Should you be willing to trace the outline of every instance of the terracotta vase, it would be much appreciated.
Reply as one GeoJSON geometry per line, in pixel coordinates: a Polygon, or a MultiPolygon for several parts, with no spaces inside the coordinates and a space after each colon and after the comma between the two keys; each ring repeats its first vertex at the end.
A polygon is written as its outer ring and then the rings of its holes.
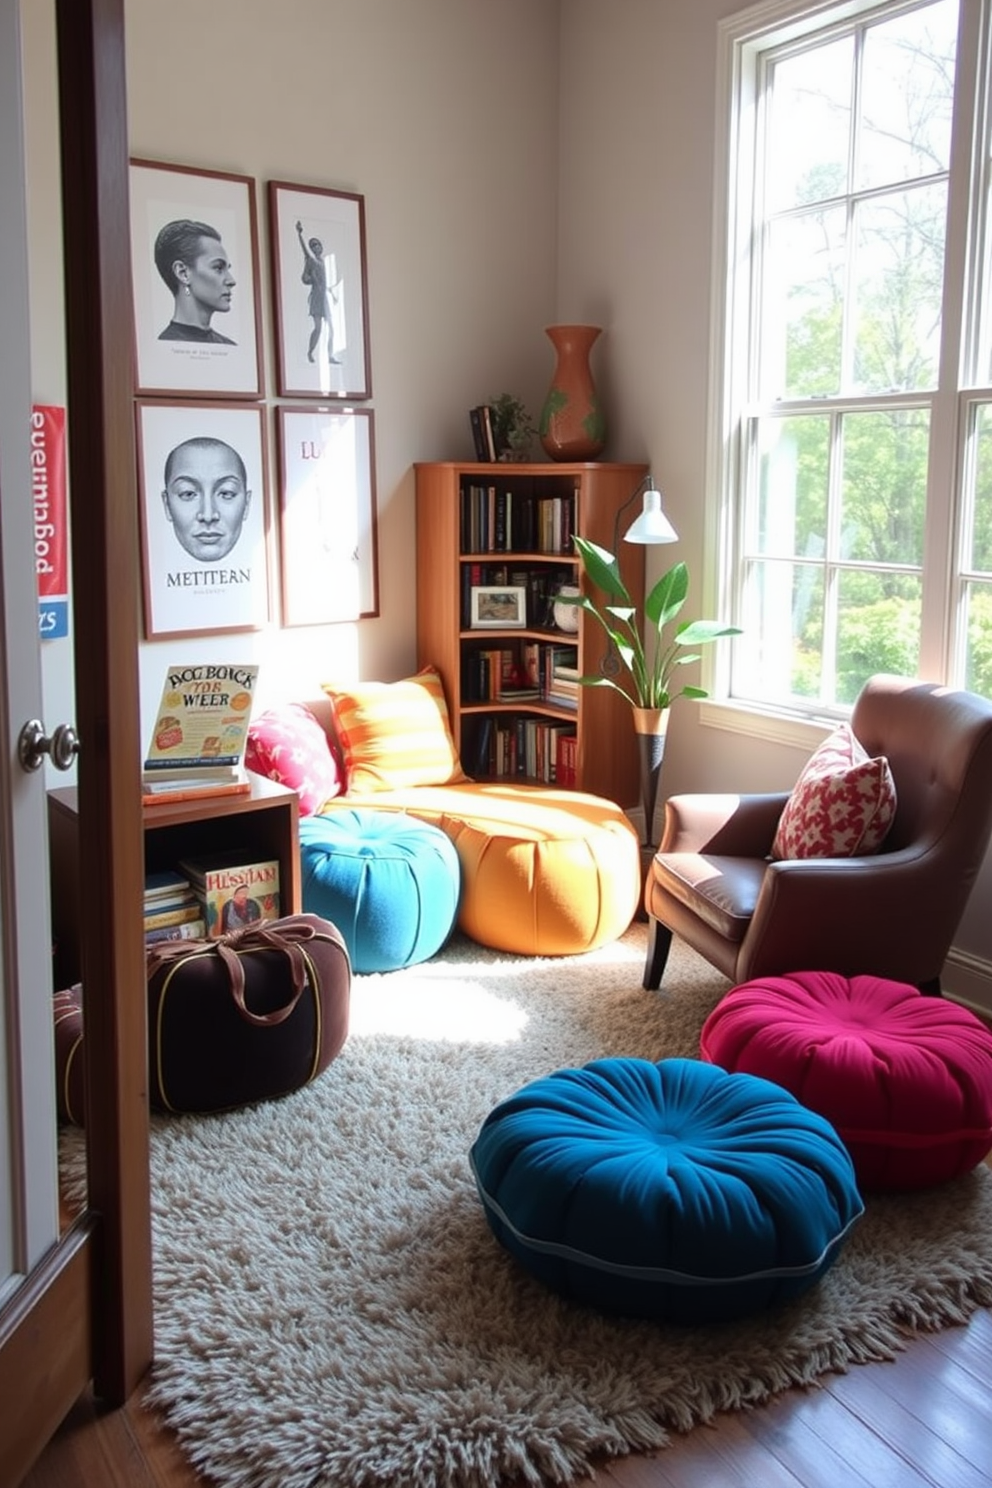
{"type": "Polygon", "coordinates": [[[592,377],[589,359],[591,348],[601,333],[600,327],[581,325],[547,326],[546,331],[556,350],[557,362],[551,384],[540,415],[539,432],[544,451],[554,461],[584,461],[596,459],[605,445],[605,420],[592,377]]]}
{"type": "Polygon", "coordinates": [[[641,804],[644,815],[644,839],[641,847],[655,847],[655,816],[659,778],[664,755],[670,709],[646,709],[634,707],[633,712],[633,721],[638,740],[641,781],[641,804]]]}

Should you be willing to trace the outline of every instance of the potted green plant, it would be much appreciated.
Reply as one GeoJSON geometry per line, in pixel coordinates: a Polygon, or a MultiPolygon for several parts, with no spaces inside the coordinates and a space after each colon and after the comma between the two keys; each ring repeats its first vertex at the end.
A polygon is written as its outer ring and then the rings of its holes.
{"type": "Polygon", "coordinates": [[[612,688],[630,703],[641,754],[641,784],[646,846],[650,844],[658,780],[671,704],[680,697],[707,698],[706,690],[688,683],[677,687],[676,669],[700,660],[700,652],[694,648],[740,632],[739,628],[714,620],[683,621],[669,635],[665,630],[676,621],[686,601],[689,584],[688,566],[680,561],[667,570],[647,594],[641,617],[620,575],[617,558],[604,548],[578,535],[573,538],[587,580],[606,597],[598,604],[586,593],[558,595],[558,603],[577,606],[596,619],[612,644],[600,674],[581,676],[581,685],[612,688]],[[650,631],[654,641],[650,656],[645,652],[644,631],[650,631]]]}
{"type": "Polygon", "coordinates": [[[503,393],[490,402],[493,435],[499,460],[525,461],[529,456],[536,429],[525,405],[509,393],[503,393]]]}

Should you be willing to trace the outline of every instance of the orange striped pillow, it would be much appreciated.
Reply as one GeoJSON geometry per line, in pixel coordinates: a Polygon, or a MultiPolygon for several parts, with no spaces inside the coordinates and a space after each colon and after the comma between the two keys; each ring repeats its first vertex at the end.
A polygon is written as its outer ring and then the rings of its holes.
{"type": "Polygon", "coordinates": [[[369,682],[353,688],[339,688],[330,683],[321,684],[334,705],[335,729],[347,772],[348,792],[356,794],[466,781],[451,731],[441,679],[434,668],[426,668],[415,676],[393,683],[369,682]]]}

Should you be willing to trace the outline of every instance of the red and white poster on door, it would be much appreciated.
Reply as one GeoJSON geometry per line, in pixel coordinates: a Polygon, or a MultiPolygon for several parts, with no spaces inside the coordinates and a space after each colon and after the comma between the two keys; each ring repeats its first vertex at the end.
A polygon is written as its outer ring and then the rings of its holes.
{"type": "Polygon", "coordinates": [[[42,640],[68,636],[68,549],[66,483],[65,408],[59,406],[34,405],[32,410],[30,455],[34,526],[34,553],[39,605],[39,633],[42,640]]]}

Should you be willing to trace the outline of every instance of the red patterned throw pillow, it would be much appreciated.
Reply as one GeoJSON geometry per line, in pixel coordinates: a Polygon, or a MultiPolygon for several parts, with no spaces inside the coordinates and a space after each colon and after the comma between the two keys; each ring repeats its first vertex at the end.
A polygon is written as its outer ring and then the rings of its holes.
{"type": "Polygon", "coordinates": [[[266,711],[250,723],[244,760],[247,768],[296,790],[299,796],[299,812],[304,816],[319,812],[323,804],[341,794],[344,787],[344,772],[325,731],[309,709],[296,702],[266,711]]]}
{"type": "Polygon", "coordinates": [[[776,859],[846,857],[873,853],[880,847],[896,814],[896,791],[888,761],[884,756],[870,757],[847,724],[842,724],[819,746],[804,766],[780,819],[770,855],[776,859]]]}

